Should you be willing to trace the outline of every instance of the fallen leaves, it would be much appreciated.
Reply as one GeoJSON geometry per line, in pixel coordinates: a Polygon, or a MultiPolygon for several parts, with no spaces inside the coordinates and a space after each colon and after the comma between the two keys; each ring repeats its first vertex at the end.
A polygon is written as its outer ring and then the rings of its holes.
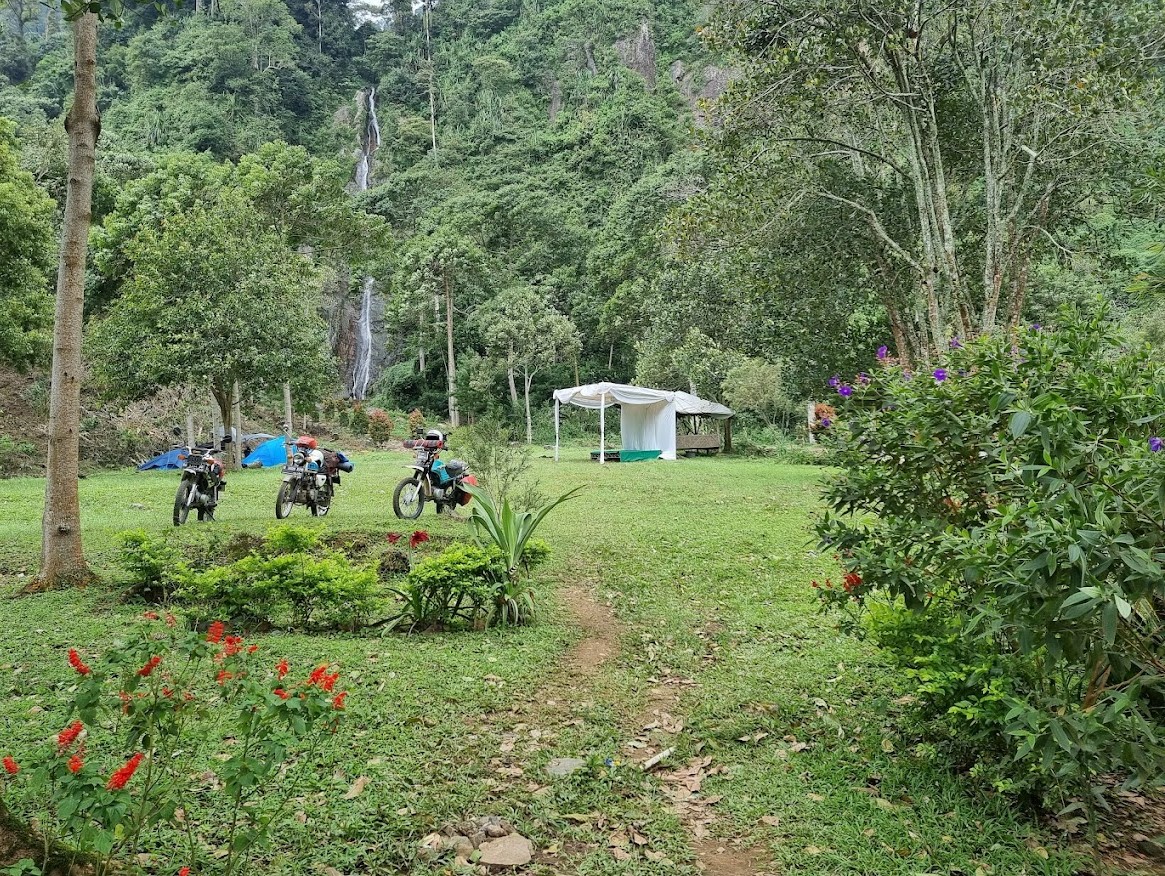
{"type": "Polygon", "coordinates": [[[348,800],[354,799],[363,793],[370,780],[368,776],[361,775],[357,778],[343,795],[343,799],[348,800]]]}

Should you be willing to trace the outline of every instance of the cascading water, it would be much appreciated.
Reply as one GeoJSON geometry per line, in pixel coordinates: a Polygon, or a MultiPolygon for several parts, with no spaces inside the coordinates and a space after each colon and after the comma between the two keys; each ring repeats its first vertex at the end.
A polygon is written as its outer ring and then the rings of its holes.
{"type": "MultiPolygon", "coordinates": [[[[357,344],[352,383],[352,397],[358,399],[364,398],[372,377],[373,342],[372,329],[372,307],[375,283],[371,276],[364,278],[362,285],[362,300],[357,333],[357,344]]],[[[371,88],[365,96],[366,104],[366,123],[361,142],[361,149],[355,172],[356,191],[367,191],[371,183],[371,158],[379,147],[381,138],[376,112],[376,88],[371,88]]]]}

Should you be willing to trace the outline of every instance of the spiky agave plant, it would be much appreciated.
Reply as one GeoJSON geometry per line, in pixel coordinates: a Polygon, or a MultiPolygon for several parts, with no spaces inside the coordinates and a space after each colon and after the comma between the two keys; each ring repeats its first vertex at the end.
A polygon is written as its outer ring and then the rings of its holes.
{"type": "Polygon", "coordinates": [[[499,509],[489,492],[480,487],[467,487],[474,499],[470,522],[479,541],[491,543],[501,551],[506,568],[505,580],[499,583],[495,596],[491,619],[503,623],[521,624],[530,621],[534,614],[533,592],[521,579],[521,571],[525,550],[533,534],[549,512],[562,503],[576,497],[582,489],[577,487],[534,511],[515,511],[506,498],[499,509]]]}

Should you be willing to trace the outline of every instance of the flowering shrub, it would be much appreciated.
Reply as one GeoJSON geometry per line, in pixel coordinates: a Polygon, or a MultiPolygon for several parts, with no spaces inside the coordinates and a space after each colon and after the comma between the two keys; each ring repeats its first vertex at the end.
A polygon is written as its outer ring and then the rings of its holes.
{"type": "Polygon", "coordinates": [[[424,415],[420,409],[414,409],[407,416],[409,435],[413,437],[420,437],[424,432],[426,423],[424,415]]]}
{"type": "Polygon", "coordinates": [[[370,439],[375,442],[385,442],[392,438],[394,423],[388,413],[379,408],[371,408],[368,412],[367,434],[370,439]]]}
{"type": "Polygon", "coordinates": [[[130,633],[127,641],[97,659],[69,650],[68,660],[78,678],[71,706],[76,717],[35,752],[3,755],[0,788],[5,801],[18,782],[45,808],[37,823],[49,843],[66,844],[99,860],[98,872],[108,872],[111,862],[143,852],[150,834],[167,833],[166,843],[183,842],[174,852],[195,867],[205,848],[222,850],[217,869],[224,874],[238,873],[283,812],[299,774],[296,764],[310,764],[317,743],[339,725],[347,694],[338,688],[339,674],[319,665],[306,678],[294,676],[287,660],[277,661],[215,623],[204,635],[181,630],[173,617],[147,613],[144,623],[130,633]],[[197,810],[200,788],[209,777],[229,804],[230,822],[223,824],[197,810]]]}
{"type": "Polygon", "coordinates": [[[1005,789],[1035,789],[1088,799],[1097,775],[1116,772],[1131,784],[1165,779],[1165,467],[1158,435],[1165,412],[1165,373],[1142,350],[1125,350],[1103,311],[1085,316],[1066,312],[1056,331],[1033,327],[1017,334],[958,341],[919,377],[888,361],[870,379],[835,383],[842,404],[830,434],[842,472],[827,487],[828,511],[817,526],[822,546],[839,557],[846,573],[840,582],[813,582],[824,605],[844,610],[850,630],[872,634],[904,667],[926,714],[943,720],[955,747],[978,759],[975,770],[1005,789]]]}

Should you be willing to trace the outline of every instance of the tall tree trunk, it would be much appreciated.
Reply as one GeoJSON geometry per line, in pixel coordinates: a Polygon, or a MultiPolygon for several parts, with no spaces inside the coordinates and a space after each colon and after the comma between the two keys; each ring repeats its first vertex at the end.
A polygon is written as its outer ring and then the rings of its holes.
{"type": "Polygon", "coordinates": [[[30,588],[47,589],[84,583],[92,576],[83,556],[79,501],[79,463],[80,397],[83,365],[81,356],[87,243],[91,218],[96,143],[101,129],[96,100],[97,15],[85,12],[74,24],[74,102],[65,123],[69,138],[69,172],[56,293],[49,418],[45,500],[42,522],[42,547],[40,571],[30,588]]]}
{"type": "Polygon", "coordinates": [[[231,468],[241,469],[242,452],[241,403],[241,391],[237,378],[233,384],[231,400],[231,417],[233,432],[227,432],[232,435],[233,441],[230,447],[231,468]]]}
{"type": "MultiPolygon", "coordinates": [[[[518,398],[515,380],[515,372],[513,366],[507,368],[508,387],[510,394],[512,406],[516,408],[518,404],[518,398]]],[[[511,348],[511,354],[513,354],[513,350],[511,348]]]]}
{"type": "MultiPolygon", "coordinates": [[[[211,392],[218,414],[222,430],[224,436],[230,434],[233,427],[232,418],[233,396],[233,383],[217,383],[212,383],[211,392]]],[[[212,443],[217,441],[220,436],[212,434],[212,443]]]]}
{"type": "Polygon", "coordinates": [[[432,0],[424,0],[424,20],[426,53],[428,65],[428,83],[432,153],[435,163],[437,159],[437,145],[435,121],[435,66],[433,60],[431,45],[431,22],[432,0]]]}
{"type": "Polygon", "coordinates": [[[533,374],[524,368],[523,370],[524,382],[525,413],[526,423],[526,436],[527,444],[532,444],[532,420],[530,402],[530,391],[533,374]]]}
{"type": "Polygon", "coordinates": [[[451,425],[456,428],[460,425],[460,421],[456,395],[456,371],[453,332],[453,307],[451,283],[447,273],[443,272],[446,312],[447,368],[448,405],[451,425]]]}

